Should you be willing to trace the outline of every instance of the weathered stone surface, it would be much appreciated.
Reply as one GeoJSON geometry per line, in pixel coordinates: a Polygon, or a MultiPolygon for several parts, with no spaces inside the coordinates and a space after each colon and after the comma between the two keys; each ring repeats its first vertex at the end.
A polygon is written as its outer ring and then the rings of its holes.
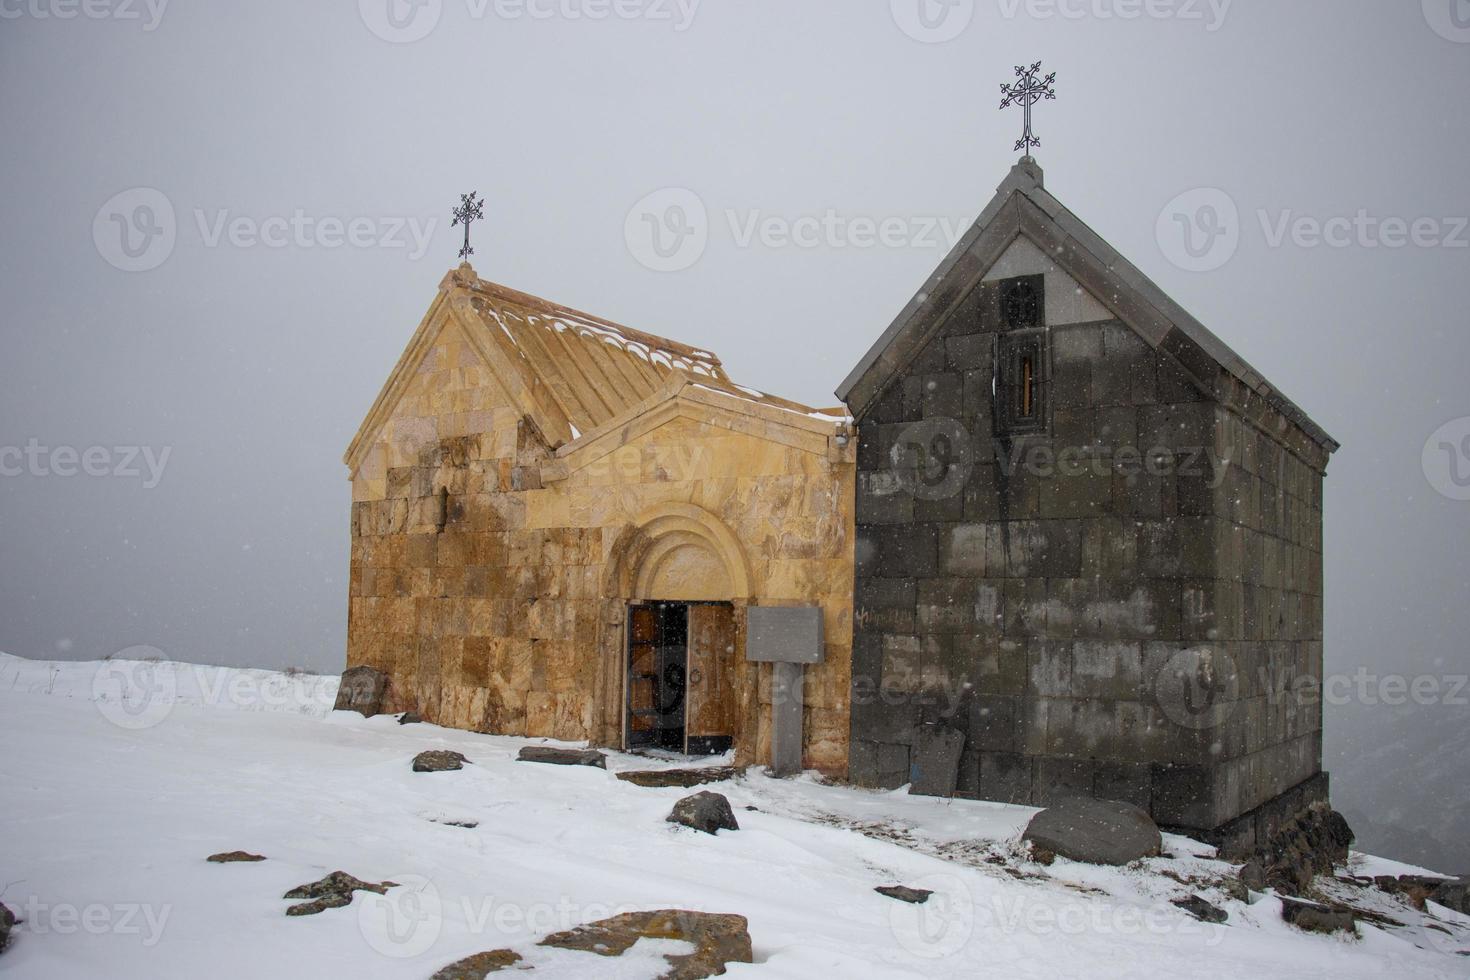
{"type": "Polygon", "coordinates": [[[518,754],[517,761],[566,766],[582,766],[606,769],[606,757],[604,753],[591,749],[565,749],[536,746],[529,746],[521,749],[518,754]]]}
{"type": "Polygon", "coordinates": [[[1470,915],[1470,875],[1438,884],[1429,896],[1432,901],[1466,915],[1470,915]]]}
{"type": "Polygon", "coordinates": [[[541,946],[582,951],[608,957],[620,956],[642,938],[684,941],[696,947],[694,953],[664,956],[670,967],[658,980],[695,980],[724,974],[727,963],[753,963],[753,952],[746,919],[742,916],[674,910],[628,913],[553,934],[540,941],[541,946]]]}
{"type": "Polygon", "coordinates": [[[412,766],[413,771],[423,773],[432,772],[455,771],[460,770],[469,761],[465,756],[457,752],[444,750],[432,750],[419,753],[414,759],[412,766]]]}
{"type": "Polygon", "coordinates": [[[954,795],[958,778],[960,759],[965,743],[965,732],[945,725],[924,725],[917,733],[911,755],[910,792],[917,795],[949,797],[954,795]]]}
{"type": "Polygon", "coordinates": [[[355,711],[367,718],[381,713],[389,677],[382,671],[366,665],[359,665],[345,670],[342,675],[334,709],[355,711]]]}
{"type": "Polygon", "coordinates": [[[1028,825],[1022,838],[1034,846],[1066,858],[1087,863],[1122,866],[1140,858],[1160,855],[1162,847],[1162,835],[1147,813],[1129,804],[1080,798],[1073,798],[1038,813],[1028,825]]]}
{"type": "Polygon", "coordinates": [[[695,769],[676,769],[620,772],[616,774],[618,779],[646,788],[665,788],[669,787],[686,788],[737,779],[745,772],[740,767],[710,767],[695,769]]]}
{"type": "Polygon", "coordinates": [[[1314,877],[1319,874],[1331,874],[1334,868],[1346,862],[1355,835],[1344,818],[1326,804],[1318,802],[1282,825],[1266,844],[1256,850],[1242,868],[1241,877],[1251,889],[1259,891],[1269,887],[1284,895],[1303,895],[1309,890],[1314,877]]]}
{"type": "Polygon", "coordinates": [[[290,900],[308,900],[289,907],[286,911],[287,916],[313,915],[330,908],[344,907],[351,904],[354,892],[361,890],[384,895],[390,887],[396,887],[396,883],[391,881],[375,884],[362,881],[342,871],[334,871],[319,881],[299,886],[285,893],[284,898],[290,900]]]}
{"type": "Polygon", "coordinates": [[[903,902],[911,904],[925,904],[933,893],[929,890],[911,888],[906,886],[880,886],[874,889],[879,894],[903,902]]]}
{"type": "Polygon", "coordinates": [[[501,949],[475,954],[455,962],[439,970],[432,976],[431,980],[481,980],[489,974],[510,968],[523,960],[519,953],[506,949],[501,949]]]}
{"type": "Polygon", "coordinates": [[[1321,905],[1289,898],[1282,898],[1282,917],[1286,922],[1303,930],[1322,933],[1342,932],[1356,934],[1356,928],[1353,915],[1349,912],[1333,910],[1321,905]]]}
{"type": "Polygon", "coordinates": [[[11,933],[18,921],[12,911],[4,905],[0,903],[0,952],[4,951],[11,942],[11,933]]]}
{"type": "Polygon", "coordinates": [[[713,835],[720,830],[738,830],[739,826],[727,798],[720,794],[705,791],[685,798],[677,802],[666,821],[679,824],[713,835]]]}
{"type": "Polygon", "coordinates": [[[1187,897],[1173,900],[1172,904],[1193,916],[1200,921],[1217,924],[1225,922],[1228,918],[1228,912],[1210,903],[1198,895],[1191,895],[1187,897]]]}
{"type": "Polygon", "coordinates": [[[259,862],[267,859],[263,856],[238,850],[236,851],[218,853],[210,856],[206,860],[212,863],[242,863],[259,862]]]}

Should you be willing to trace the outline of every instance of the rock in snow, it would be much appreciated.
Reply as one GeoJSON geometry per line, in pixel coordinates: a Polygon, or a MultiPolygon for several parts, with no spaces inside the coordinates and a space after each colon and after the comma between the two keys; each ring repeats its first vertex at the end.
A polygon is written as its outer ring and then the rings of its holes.
{"type": "Polygon", "coordinates": [[[694,769],[675,769],[620,772],[616,774],[618,779],[646,788],[691,788],[695,786],[731,780],[743,775],[744,769],[732,767],[713,767],[694,769]]]}
{"type": "Polygon", "coordinates": [[[285,893],[284,900],[308,900],[292,906],[285,911],[288,916],[299,916],[316,914],[329,908],[343,907],[351,904],[354,892],[360,890],[385,894],[389,888],[398,886],[395,882],[387,881],[375,884],[362,881],[342,871],[335,871],[318,881],[300,886],[285,893]]]}
{"type": "Polygon", "coordinates": [[[738,830],[739,826],[727,798],[720,794],[706,791],[684,798],[676,804],[666,820],[713,835],[720,830],[738,830]]]}
{"type": "Polygon", "coordinates": [[[10,934],[17,921],[15,915],[4,905],[0,903],[0,953],[6,949],[10,941],[10,934]]]}
{"type": "Polygon", "coordinates": [[[437,750],[420,752],[413,760],[412,771],[421,773],[430,772],[457,771],[470,761],[459,752],[437,750]]]}
{"type": "Polygon", "coordinates": [[[1076,798],[1042,811],[1032,818],[1023,836],[1037,848],[1070,859],[1087,863],[1120,866],[1141,858],[1160,855],[1162,847],[1162,838],[1159,830],[1147,813],[1127,803],[1076,798]]]}
{"type": "Polygon", "coordinates": [[[604,956],[620,956],[641,939],[675,940],[692,944],[696,949],[690,954],[669,954],[664,957],[673,969],[662,974],[661,980],[695,980],[724,974],[726,963],[752,963],[754,955],[747,920],[742,916],[675,910],[627,913],[548,936],[540,942],[541,946],[589,952],[604,956]]]}
{"type": "Polygon", "coordinates": [[[1229,913],[1210,903],[1198,895],[1191,895],[1185,898],[1173,900],[1172,904],[1191,914],[1197,919],[1204,922],[1217,924],[1227,921],[1229,913]]]}
{"type": "Polygon", "coordinates": [[[931,890],[916,889],[905,886],[882,886],[875,888],[876,893],[910,904],[925,904],[933,894],[931,890]]]}
{"type": "Polygon", "coordinates": [[[366,717],[372,717],[380,713],[388,682],[387,674],[366,665],[347,669],[342,675],[334,709],[355,711],[366,717]]]}
{"type": "Polygon", "coordinates": [[[606,769],[606,756],[601,752],[589,749],[578,750],[572,749],[563,749],[540,746],[529,746],[521,749],[518,755],[518,761],[568,766],[584,766],[606,769]]]}
{"type": "Polygon", "coordinates": [[[219,853],[209,856],[206,860],[212,863],[246,863],[259,862],[267,859],[263,856],[249,853],[241,850],[219,853]]]}
{"type": "Polygon", "coordinates": [[[1325,933],[1341,932],[1356,933],[1353,915],[1349,912],[1339,912],[1318,904],[1282,897],[1282,918],[1290,924],[1306,931],[1325,933]]]}

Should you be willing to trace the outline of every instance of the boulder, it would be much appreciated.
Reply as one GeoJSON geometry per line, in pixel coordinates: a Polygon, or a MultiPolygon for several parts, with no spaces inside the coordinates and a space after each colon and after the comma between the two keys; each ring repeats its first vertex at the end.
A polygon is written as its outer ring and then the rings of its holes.
{"type": "Polygon", "coordinates": [[[1287,923],[1303,930],[1322,933],[1342,932],[1356,934],[1356,929],[1353,916],[1350,912],[1336,911],[1325,906],[1288,898],[1282,898],[1282,917],[1287,923]]]}
{"type": "Polygon", "coordinates": [[[590,749],[566,749],[536,746],[528,746],[520,750],[517,761],[567,766],[584,766],[606,769],[606,756],[601,752],[590,749]]]}
{"type": "Polygon", "coordinates": [[[12,911],[0,903],[0,952],[4,951],[8,946],[11,940],[11,934],[18,920],[12,911]]]}
{"type": "Polygon", "coordinates": [[[1256,849],[1242,868],[1242,877],[1254,892],[1273,887],[1279,894],[1297,896],[1308,893],[1314,876],[1332,874],[1335,867],[1347,861],[1354,834],[1344,818],[1325,803],[1316,803],[1285,822],[1266,844],[1256,849]]]}
{"type": "Polygon", "coordinates": [[[1086,863],[1121,866],[1141,858],[1160,855],[1162,847],[1162,837],[1155,823],[1143,810],[1126,803],[1073,797],[1032,817],[1023,837],[1036,849],[1048,851],[1065,858],[1086,863]]]}
{"type": "Polygon", "coordinates": [[[720,830],[738,830],[739,826],[727,798],[720,794],[706,791],[698,793],[680,800],[665,820],[688,827],[714,836],[720,830]]]}
{"type": "Polygon", "coordinates": [[[343,907],[351,904],[354,892],[360,890],[384,894],[390,887],[396,887],[396,883],[390,881],[374,884],[362,881],[342,871],[335,871],[318,881],[297,887],[284,894],[283,898],[290,900],[308,900],[289,907],[286,911],[287,916],[313,915],[329,908],[343,907]]]}
{"type": "Polygon", "coordinates": [[[1465,915],[1470,915],[1470,875],[1457,879],[1443,882],[1437,885],[1429,895],[1430,900],[1465,915]]]}
{"type": "Polygon", "coordinates": [[[695,786],[731,780],[743,775],[744,769],[732,767],[712,767],[695,769],[678,769],[620,772],[616,774],[618,779],[646,788],[691,788],[695,786]]]}
{"type": "Polygon", "coordinates": [[[381,713],[388,684],[388,677],[384,672],[368,666],[359,666],[347,669],[342,675],[334,709],[355,711],[367,718],[381,713]]]}
{"type": "Polygon", "coordinates": [[[430,980],[481,980],[489,974],[510,968],[522,960],[520,955],[508,949],[502,949],[474,954],[451,964],[434,973],[430,980]]]}
{"type": "Polygon", "coordinates": [[[608,957],[620,956],[642,938],[684,941],[696,947],[693,953],[664,955],[671,968],[660,975],[660,980],[695,980],[724,974],[726,963],[753,963],[753,952],[746,919],[742,916],[674,910],[624,914],[547,936],[539,946],[582,951],[608,957]]]}
{"type": "Polygon", "coordinates": [[[422,717],[417,712],[409,711],[401,715],[397,720],[399,725],[418,724],[423,722],[422,717]]]}
{"type": "Polygon", "coordinates": [[[212,863],[244,863],[259,862],[267,859],[263,856],[238,850],[229,852],[224,852],[211,855],[206,860],[212,863]]]}
{"type": "Polygon", "coordinates": [[[887,897],[910,904],[925,904],[933,894],[932,890],[917,889],[901,886],[882,886],[875,888],[876,892],[887,897]]]}
{"type": "Polygon", "coordinates": [[[465,764],[469,762],[466,757],[457,752],[442,750],[432,750],[419,753],[414,759],[412,766],[413,771],[422,773],[431,772],[456,771],[462,769],[465,764]]]}
{"type": "Polygon", "coordinates": [[[1172,904],[1193,916],[1200,921],[1216,924],[1225,922],[1228,918],[1228,913],[1207,901],[1198,895],[1191,895],[1185,898],[1172,900],[1172,904]]]}

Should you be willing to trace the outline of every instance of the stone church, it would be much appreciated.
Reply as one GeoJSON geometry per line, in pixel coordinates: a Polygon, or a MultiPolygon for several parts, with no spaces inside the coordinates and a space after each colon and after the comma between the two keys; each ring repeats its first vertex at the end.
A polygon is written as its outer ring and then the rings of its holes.
{"type": "Polygon", "coordinates": [[[850,778],[858,784],[1038,805],[1076,794],[1133,802],[1165,826],[1245,844],[1300,807],[1326,796],[1320,700],[1287,695],[1286,686],[1321,677],[1323,658],[1323,477],[1336,441],[1046,191],[1040,166],[1023,156],[972,228],[837,391],[857,425],[855,630],[850,778]]]}
{"type": "Polygon", "coordinates": [[[427,720],[459,728],[701,755],[733,750],[737,764],[771,763],[773,736],[781,740],[786,771],[802,767],[846,774],[852,616],[854,446],[845,409],[818,410],[732,383],[716,356],[481,280],[467,264],[449,273],[345,456],[352,484],[348,667],[374,667],[388,678],[384,711],[415,711],[427,720]]]}
{"type": "Polygon", "coordinates": [[[467,263],[449,273],[347,452],[353,503],[347,663],[387,681],[383,709],[473,730],[696,755],[733,751],[736,763],[812,769],[865,786],[1039,805],[1076,793],[1137,803],[1163,826],[1246,845],[1306,804],[1326,797],[1320,701],[1286,693],[1322,675],[1322,480],[1336,441],[1049,194],[1036,161],[1023,156],[969,232],[838,389],[846,408],[818,410],[733,383],[715,355],[481,280],[467,263]]]}

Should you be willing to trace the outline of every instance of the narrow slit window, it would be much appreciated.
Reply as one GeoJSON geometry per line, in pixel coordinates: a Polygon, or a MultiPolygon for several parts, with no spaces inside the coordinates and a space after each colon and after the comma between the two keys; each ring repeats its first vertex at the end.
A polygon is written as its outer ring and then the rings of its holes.
{"type": "Polygon", "coordinates": [[[1003,335],[999,339],[996,375],[993,383],[996,432],[1003,434],[1026,434],[1042,432],[1047,428],[1047,406],[1046,402],[1048,374],[1045,355],[1045,331],[1040,329],[1021,331],[1003,335]]]}

